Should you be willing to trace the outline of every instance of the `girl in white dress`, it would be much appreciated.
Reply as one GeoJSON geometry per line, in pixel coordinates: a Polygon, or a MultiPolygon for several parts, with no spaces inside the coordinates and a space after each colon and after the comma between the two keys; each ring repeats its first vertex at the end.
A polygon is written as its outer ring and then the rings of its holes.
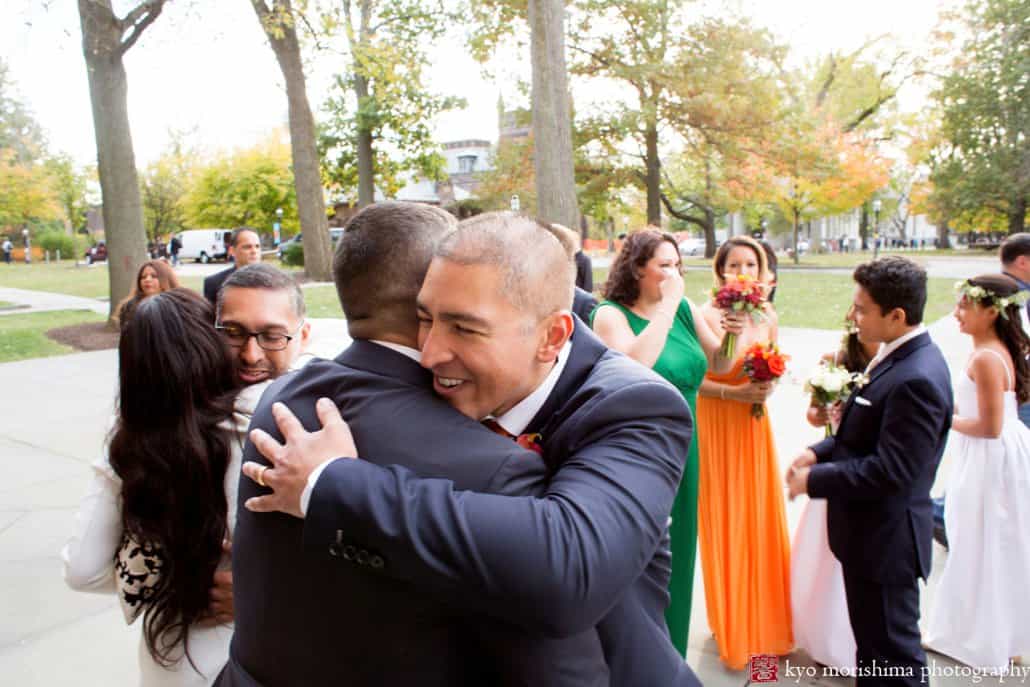
{"type": "Polygon", "coordinates": [[[961,331],[973,337],[974,349],[964,374],[958,375],[950,451],[954,463],[950,470],[945,518],[949,549],[931,613],[926,642],[931,649],[977,668],[1003,672],[1011,658],[1030,648],[1030,442],[1030,430],[1018,419],[1017,406],[1030,398],[1030,341],[1021,326],[1021,303],[1017,283],[1001,274],[976,277],[956,285],[961,297],[954,312],[961,331]]]}
{"type": "Polygon", "coordinates": [[[238,394],[232,359],[214,325],[214,313],[206,300],[186,289],[173,289],[142,301],[122,332],[119,348],[119,409],[106,456],[95,464],[93,485],[79,508],[76,530],[62,552],[67,583],[76,590],[117,593],[128,623],[141,618],[140,685],[177,687],[211,685],[226,661],[233,627],[208,617],[209,597],[215,571],[229,569],[230,560],[222,546],[233,530],[242,447],[251,414],[265,384],[248,387],[238,394]]]}

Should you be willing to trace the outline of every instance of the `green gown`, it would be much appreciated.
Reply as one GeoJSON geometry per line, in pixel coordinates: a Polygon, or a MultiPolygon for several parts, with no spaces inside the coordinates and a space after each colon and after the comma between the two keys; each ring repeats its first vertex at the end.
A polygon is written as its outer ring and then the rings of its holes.
{"type": "MultiPolygon", "coordinates": [[[[707,370],[707,358],[697,338],[689,304],[684,299],[679,305],[673,325],[669,331],[665,346],[653,367],[654,371],[678,388],[689,405],[695,420],[695,434],[690,446],[683,476],[673,506],[670,530],[672,557],[672,570],[669,589],[670,605],[665,614],[672,641],[681,654],[685,655],[689,632],[697,543],[699,462],[696,429],[696,403],[698,391],[707,370]]],[[[624,314],[634,334],[639,334],[650,322],[618,303],[606,300],[601,302],[591,315],[591,323],[599,308],[605,306],[615,307],[624,314]]]]}

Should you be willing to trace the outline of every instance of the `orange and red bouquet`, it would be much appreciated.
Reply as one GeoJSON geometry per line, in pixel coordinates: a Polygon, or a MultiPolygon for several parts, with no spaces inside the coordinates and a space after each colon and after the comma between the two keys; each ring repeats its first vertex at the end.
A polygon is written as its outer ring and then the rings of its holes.
{"type": "MultiPolygon", "coordinates": [[[[715,306],[720,309],[748,313],[751,317],[753,322],[757,323],[764,317],[762,312],[766,299],[766,286],[748,275],[742,274],[726,274],[723,285],[712,289],[712,299],[715,306]]],[[[722,358],[731,359],[735,358],[736,342],[736,335],[727,332],[721,351],[722,358]]]]}
{"type": "MultiPolygon", "coordinates": [[[[782,376],[786,371],[786,364],[789,359],[788,355],[781,353],[775,343],[770,342],[766,344],[756,343],[749,347],[744,355],[744,371],[752,382],[771,382],[782,376]]],[[[754,418],[761,418],[764,414],[764,404],[756,403],[752,405],[751,413],[754,418]]]]}

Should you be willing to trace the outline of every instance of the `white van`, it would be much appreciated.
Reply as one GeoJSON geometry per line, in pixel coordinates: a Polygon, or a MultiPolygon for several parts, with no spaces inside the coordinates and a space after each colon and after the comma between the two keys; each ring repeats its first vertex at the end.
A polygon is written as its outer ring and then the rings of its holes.
{"type": "Polygon", "coordinates": [[[228,256],[228,248],[231,240],[232,230],[226,229],[196,229],[181,232],[178,236],[182,245],[179,254],[179,260],[192,259],[204,263],[214,260],[225,260],[228,256]]]}

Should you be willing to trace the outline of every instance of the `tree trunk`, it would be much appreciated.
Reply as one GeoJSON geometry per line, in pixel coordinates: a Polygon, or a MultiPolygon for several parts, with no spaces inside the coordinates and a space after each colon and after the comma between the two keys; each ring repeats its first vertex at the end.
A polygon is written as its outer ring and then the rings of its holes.
{"type": "Polygon", "coordinates": [[[949,249],[952,247],[950,242],[949,229],[947,221],[942,221],[937,224],[938,244],[938,249],[949,249]]]}
{"type": "Polygon", "coordinates": [[[535,184],[537,195],[538,218],[548,222],[556,222],[569,227],[578,227],[578,208],[575,185],[571,128],[571,113],[564,43],[564,3],[560,0],[528,0],[528,15],[531,34],[532,85],[532,126],[534,141],[535,184]]]}
{"type": "Polygon", "coordinates": [[[862,204],[860,212],[860,218],[859,233],[862,251],[868,250],[869,226],[869,220],[867,204],[862,204]]]}
{"type": "Polygon", "coordinates": [[[115,326],[114,318],[119,303],[128,296],[133,287],[137,270],[146,258],[146,239],[140,190],[127,111],[127,79],[122,57],[126,48],[122,42],[123,27],[113,12],[109,1],[79,0],[79,10],[97,148],[98,173],[102,194],[102,209],[108,255],[109,291],[109,326],[115,326]]]}
{"type": "Polygon", "coordinates": [[[314,119],[308,101],[299,43],[295,28],[290,0],[275,0],[275,6],[283,12],[278,16],[287,17],[283,22],[271,15],[264,0],[251,0],[255,10],[276,57],[286,84],[293,170],[304,253],[306,274],[310,279],[318,281],[332,281],[331,246],[316,143],[314,119]]]}
{"type": "Polygon", "coordinates": [[[658,142],[657,123],[650,121],[646,124],[645,137],[645,179],[647,206],[647,220],[649,224],[657,227],[661,227],[661,202],[660,198],[661,166],[658,150],[658,142]]]}
{"type": "Polygon", "coordinates": [[[356,118],[358,123],[356,142],[358,174],[358,207],[363,207],[374,203],[374,162],[371,130],[363,125],[364,118],[360,115],[368,100],[368,79],[360,75],[354,75],[358,114],[356,118]]]}
{"type": "Polygon", "coordinates": [[[1014,202],[1008,214],[1008,234],[1013,234],[1023,232],[1025,227],[1025,220],[1027,209],[1027,199],[1024,195],[1014,202]]]}
{"type": "Polygon", "coordinates": [[[799,213],[795,209],[794,213],[793,232],[793,259],[796,266],[800,261],[798,247],[799,241],[800,219],[799,213]]]}
{"type": "Polygon", "coordinates": [[[709,259],[713,258],[716,252],[715,219],[714,212],[709,209],[704,209],[704,222],[701,226],[705,239],[705,257],[709,259]]]}

